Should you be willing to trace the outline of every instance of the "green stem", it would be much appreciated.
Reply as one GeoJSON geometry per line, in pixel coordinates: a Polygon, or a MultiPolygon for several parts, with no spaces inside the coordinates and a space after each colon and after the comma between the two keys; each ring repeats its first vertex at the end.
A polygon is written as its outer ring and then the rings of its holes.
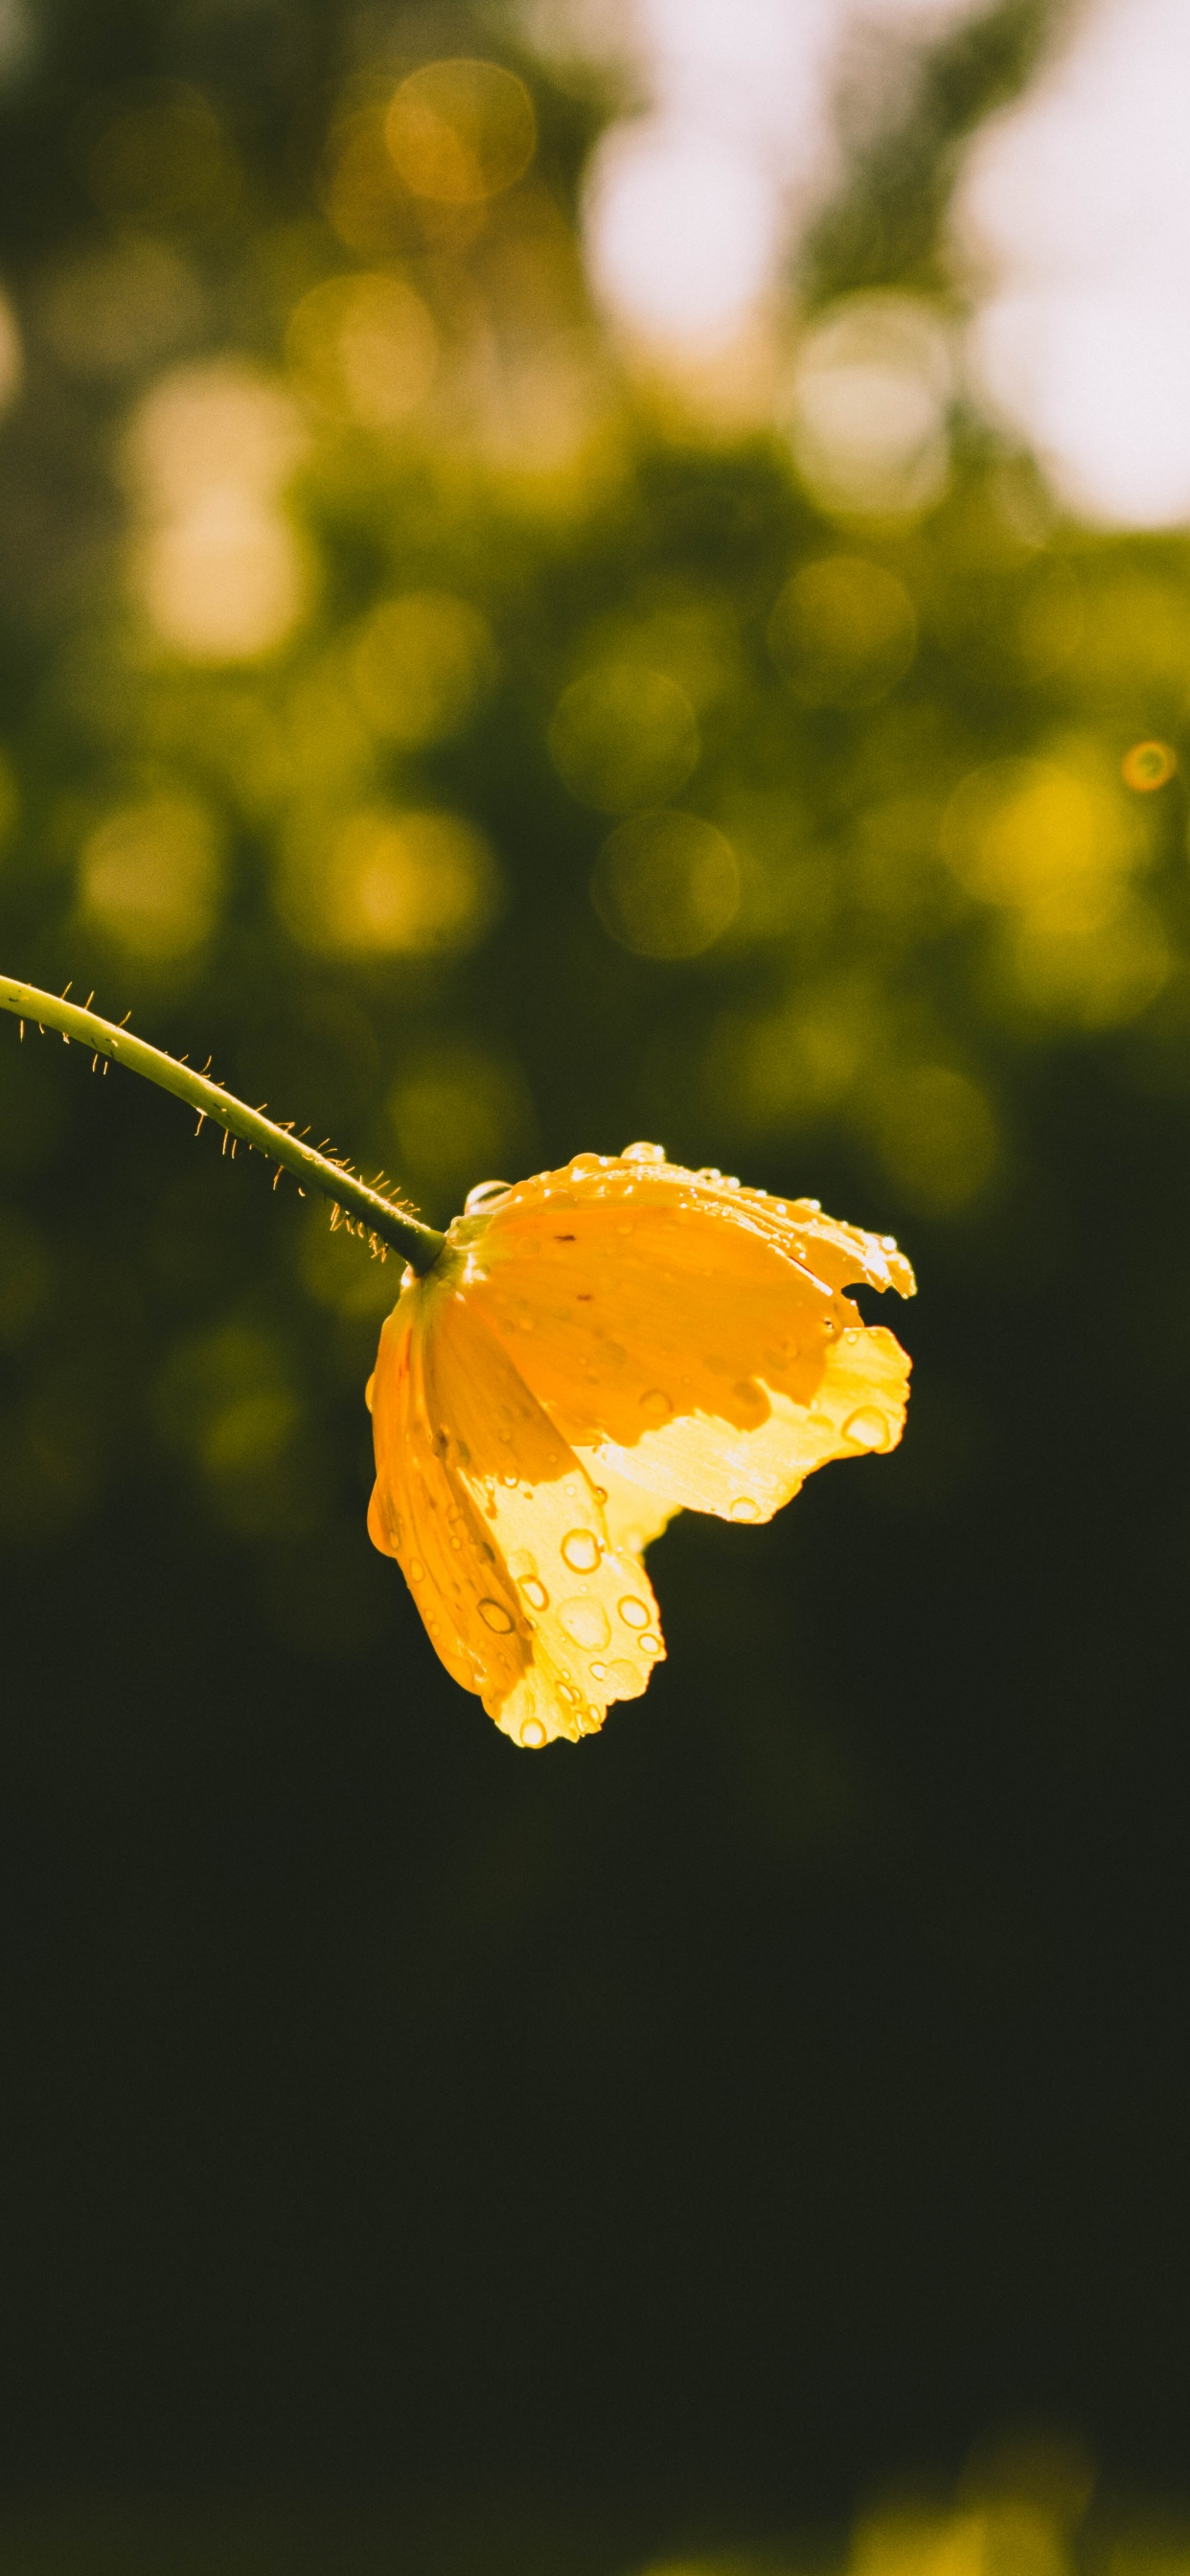
{"type": "Polygon", "coordinates": [[[43,1028],[48,1027],[143,1076],[187,1103],[204,1118],[217,1122],[236,1139],[261,1152],[330,1199],[366,1233],[399,1251],[418,1274],[428,1271],[444,1247],[445,1236],[421,1222],[286,1129],[229,1095],[220,1085],[89,1010],[16,979],[0,976],[0,1008],[43,1028]]]}

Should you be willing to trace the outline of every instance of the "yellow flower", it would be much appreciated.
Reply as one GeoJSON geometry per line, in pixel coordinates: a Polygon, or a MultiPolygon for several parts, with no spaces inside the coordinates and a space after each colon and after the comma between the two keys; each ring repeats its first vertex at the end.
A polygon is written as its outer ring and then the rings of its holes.
{"type": "Polygon", "coordinates": [[[903,1427],[910,1362],[888,1330],[866,1326],[842,1289],[856,1281],[913,1294],[913,1272],[893,1243],[824,1217],[815,1201],[782,1202],[712,1171],[693,1173],[667,1163],[662,1148],[638,1143],[616,1159],[587,1155],[511,1188],[492,1183],[472,1193],[432,1271],[407,1274],[370,1382],[377,1472],[368,1521],[374,1544],[399,1560],[440,1660],[516,1743],[532,1747],[597,1731],[611,1701],[640,1696],[665,1648],[643,1551],[681,1508],[748,1523],[768,1520],[813,1470],[834,1458],[893,1448],[903,1427]]]}

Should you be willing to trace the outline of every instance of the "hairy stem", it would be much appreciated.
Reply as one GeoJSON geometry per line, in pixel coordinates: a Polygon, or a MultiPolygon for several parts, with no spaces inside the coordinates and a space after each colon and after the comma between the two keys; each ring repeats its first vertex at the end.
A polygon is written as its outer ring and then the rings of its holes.
{"type": "Polygon", "coordinates": [[[54,1028],[69,1040],[142,1075],[198,1111],[200,1127],[206,1117],[295,1176],[300,1184],[319,1190],[367,1234],[400,1252],[418,1274],[429,1270],[443,1248],[445,1238],[280,1125],[236,1099],[211,1079],[87,1009],[15,979],[0,976],[0,1008],[42,1028],[54,1028]]]}

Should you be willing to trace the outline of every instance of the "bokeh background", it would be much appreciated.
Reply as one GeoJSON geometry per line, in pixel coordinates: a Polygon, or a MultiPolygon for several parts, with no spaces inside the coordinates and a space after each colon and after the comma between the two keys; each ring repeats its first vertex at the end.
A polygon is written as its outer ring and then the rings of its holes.
{"type": "Polygon", "coordinates": [[[654,1555],[670,1661],[597,1740],[530,1760],[439,1669],[395,1569],[368,1549],[366,1377],[396,1274],[158,1094],[0,1024],[1,2566],[7,2570],[854,2570],[858,2576],[1175,2576],[1190,2564],[1190,1760],[1186,1744],[1190,1179],[1190,160],[1190,46],[1180,1],[764,0],[4,0],[0,12],[0,931],[5,969],[85,997],[404,1184],[439,1222],[473,1182],[645,1138],[903,1239],[919,1269],[911,1423],[899,1453],[831,1470],[763,1532],[683,1519],[654,1555]]]}

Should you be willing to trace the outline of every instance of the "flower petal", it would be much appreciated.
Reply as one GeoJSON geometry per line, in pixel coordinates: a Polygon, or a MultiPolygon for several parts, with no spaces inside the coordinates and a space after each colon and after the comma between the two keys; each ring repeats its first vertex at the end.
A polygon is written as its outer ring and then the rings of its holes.
{"type": "Polygon", "coordinates": [[[682,1507],[679,1503],[663,1499],[656,1491],[645,1491],[639,1479],[627,1477],[606,1451],[594,1449],[575,1451],[601,1498],[611,1546],[642,1558],[647,1547],[659,1536],[682,1507]]]}
{"type": "Polygon", "coordinates": [[[892,1334],[881,1328],[853,1327],[831,1348],[817,1393],[810,1406],[800,1406],[778,1390],[769,1390],[770,1411],[765,1422],[750,1432],[699,1412],[645,1433],[631,1449],[611,1443],[588,1450],[592,1473],[607,1486],[615,1475],[623,1487],[640,1486],[642,1506],[663,1497],[668,1510],[686,1507],[748,1524],[766,1521],[797,1492],[807,1475],[833,1459],[892,1449],[901,1438],[911,1364],[892,1334]]]}
{"type": "Polygon", "coordinates": [[[438,1655],[460,1686],[472,1692],[497,1687],[510,1691],[528,1662],[528,1642],[517,1626],[515,1601],[471,1498],[458,1492],[433,1436],[424,1380],[424,1319],[419,1292],[407,1290],[383,1327],[371,1396],[377,1473],[368,1513],[368,1531],[378,1549],[397,1558],[438,1655]]]}
{"type": "Polygon", "coordinates": [[[468,1294],[446,1279],[409,1290],[382,1336],[373,1400],[379,1474],[369,1523],[375,1538],[401,1561],[440,1657],[513,1739],[529,1747],[597,1730],[611,1701],[640,1695],[664,1650],[655,1600],[638,1557],[612,1545],[594,1483],[530,1392],[501,1345],[472,1310],[468,1294]],[[400,1317],[408,1299],[413,1311],[402,1332],[400,1317]]]}
{"type": "MultiPolygon", "coordinates": [[[[780,1395],[801,1415],[819,1396],[833,1351],[861,1319],[841,1289],[854,1279],[912,1289],[912,1273],[895,1248],[823,1217],[807,1203],[787,1204],[670,1167],[580,1158],[580,1164],[506,1194],[473,1243],[467,1293],[516,1358],[517,1367],[568,1441],[602,1451],[686,1455],[675,1426],[690,1419],[719,1424],[721,1439],[760,1432],[780,1395]],[[670,1425],[667,1444],[654,1438],[670,1425]]],[[[677,1502],[690,1499],[686,1487],[656,1484],[677,1502]]],[[[782,1469],[780,1500],[797,1487],[782,1469]]]]}

